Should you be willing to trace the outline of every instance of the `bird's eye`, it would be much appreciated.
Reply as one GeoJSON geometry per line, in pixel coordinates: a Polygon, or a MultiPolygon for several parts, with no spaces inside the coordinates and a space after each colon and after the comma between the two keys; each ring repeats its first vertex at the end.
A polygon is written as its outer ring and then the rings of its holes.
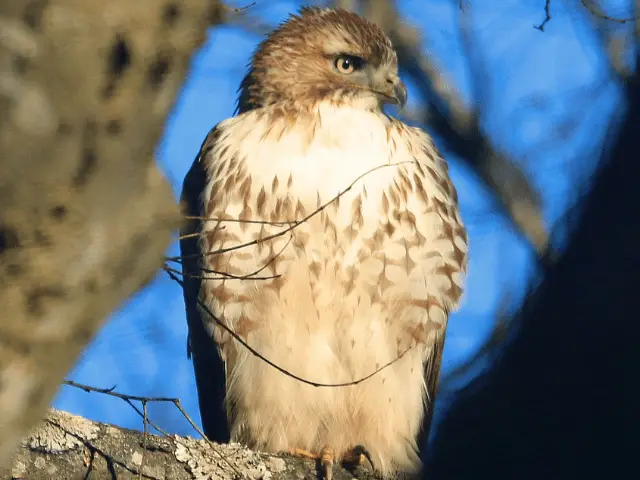
{"type": "Polygon", "coordinates": [[[363,69],[365,62],[362,58],[355,56],[342,54],[336,57],[334,61],[334,65],[336,69],[339,73],[346,74],[350,74],[357,70],[363,69]]]}

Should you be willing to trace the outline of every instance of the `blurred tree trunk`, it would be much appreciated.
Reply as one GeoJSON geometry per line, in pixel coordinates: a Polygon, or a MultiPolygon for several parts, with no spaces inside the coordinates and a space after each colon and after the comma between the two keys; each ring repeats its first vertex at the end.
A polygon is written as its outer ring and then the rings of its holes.
{"type": "Polygon", "coordinates": [[[516,320],[517,330],[487,372],[458,394],[445,416],[429,449],[426,476],[429,480],[458,478],[527,479],[622,478],[637,470],[636,451],[639,422],[637,391],[640,329],[638,307],[640,260],[640,199],[637,191],[640,168],[640,82],[637,75],[627,85],[627,110],[620,113],[620,121],[610,128],[612,136],[600,169],[587,196],[581,201],[569,242],[560,259],[544,273],[540,284],[529,297],[516,320]]]}
{"type": "Polygon", "coordinates": [[[41,418],[63,378],[107,316],[118,304],[154,277],[179,216],[172,192],[154,163],[154,153],[166,117],[183,82],[191,54],[202,42],[207,26],[220,20],[223,11],[217,0],[109,0],[1,0],[0,5],[0,426],[0,465],[6,465],[16,444],[41,418]]]}

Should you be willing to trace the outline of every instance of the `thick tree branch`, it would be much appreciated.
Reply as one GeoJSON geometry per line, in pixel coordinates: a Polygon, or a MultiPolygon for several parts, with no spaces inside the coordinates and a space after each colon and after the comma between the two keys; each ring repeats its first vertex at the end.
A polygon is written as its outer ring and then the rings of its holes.
{"type": "MultiPolygon", "coordinates": [[[[82,478],[117,479],[178,480],[204,479],[219,480],[296,480],[302,478],[316,478],[316,466],[313,461],[297,458],[284,454],[273,455],[252,451],[238,444],[218,444],[176,435],[157,435],[120,428],[95,422],[57,410],[51,410],[47,417],[24,441],[14,457],[10,468],[0,468],[0,478],[8,478],[38,480],[82,478]]],[[[349,480],[355,477],[349,471],[337,466],[333,470],[334,480],[349,480]]],[[[372,480],[376,478],[368,468],[358,467],[357,478],[364,480],[372,480]]]]}
{"type": "Polygon", "coordinates": [[[3,0],[0,4],[0,203],[0,304],[3,310],[0,325],[0,464],[5,466],[15,445],[42,416],[60,382],[105,318],[117,305],[154,276],[178,220],[178,210],[169,187],[153,161],[153,151],[161,135],[165,118],[185,77],[191,54],[202,41],[209,23],[219,21],[223,11],[215,0],[176,0],[171,2],[115,0],[104,2],[80,0],[3,0]]]}

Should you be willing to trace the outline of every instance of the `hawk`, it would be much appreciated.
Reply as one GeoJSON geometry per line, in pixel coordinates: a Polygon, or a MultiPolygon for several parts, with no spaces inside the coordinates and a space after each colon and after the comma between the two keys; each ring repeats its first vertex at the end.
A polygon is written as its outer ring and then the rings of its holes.
{"type": "Polygon", "coordinates": [[[330,479],[332,462],[367,456],[384,476],[419,469],[418,438],[430,422],[449,312],[458,307],[467,260],[467,235],[459,214],[456,190],[449,177],[447,165],[426,133],[383,113],[384,104],[406,104],[407,91],[398,74],[397,56],[389,39],[378,26],[346,10],[306,7],[288,18],[260,44],[239,89],[237,115],[218,124],[207,136],[184,182],[182,199],[190,220],[181,233],[184,291],[189,329],[189,351],[193,359],[204,429],[210,440],[233,440],[263,451],[305,453],[321,460],[330,479]],[[299,378],[326,386],[312,386],[299,378]]]}

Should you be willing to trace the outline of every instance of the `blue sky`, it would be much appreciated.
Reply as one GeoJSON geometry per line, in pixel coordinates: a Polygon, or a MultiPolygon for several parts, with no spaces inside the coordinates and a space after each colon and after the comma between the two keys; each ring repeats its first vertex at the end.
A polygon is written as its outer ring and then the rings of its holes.
{"type": "MultiPolygon", "coordinates": [[[[477,104],[472,92],[482,92],[483,126],[497,145],[520,163],[542,193],[548,226],[554,223],[570,203],[577,183],[591,171],[605,123],[616,103],[616,86],[602,72],[606,64],[580,10],[566,7],[568,2],[552,1],[553,18],[543,33],[531,27],[544,19],[544,0],[472,0],[473,44],[486,74],[472,80],[461,47],[457,24],[457,0],[399,0],[401,13],[424,31],[426,48],[438,60],[470,106],[477,104]]],[[[162,273],[154,282],[123,305],[100,331],[68,378],[97,387],[117,387],[118,391],[139,395],[179,397],[189,414],[199,422],[195,386],[191,364],[186,357],[186,326],[181,288],[162,273]]],[[[450,318],[443,367],[444,375],[469,357],[483,343],[500,307],[518,305],[531,270],[531,258],[526,246],[517,238],[467,168],[454,157],[450,157],[452,176],[458,189],[464,221],[469,229],[471,246],[469,276],[462,308],[450,318]]],[[[260,38],[237,27],[220,27],[210,31],[205,45],[193,58],[192,69],[167,124],[165,134],[157,149],[157,158],[178,196],[182,180],[208,131],[218,122],[232,115],[238,85],[251,54],[260,38]]],[[[141,428],[140,418],[121,400],[62,386],[53,405],[90,418],[132,428],[141,428]]],[[[170,405],[153,404],[148,407],[151,418],[169,432],[196,435],[179,413],[170,405]]],[[[293,1],[258,0],[251,12],[275,24],[301,5],[293,1]]],[[[611,12],[625,14],[627,2],[610,2],[611,12]]],[[[417,106],[418,94],[408,81],[410,106],[417,106]]],[[[168,254],[178,253],[175,243],[168,254]]]]}

